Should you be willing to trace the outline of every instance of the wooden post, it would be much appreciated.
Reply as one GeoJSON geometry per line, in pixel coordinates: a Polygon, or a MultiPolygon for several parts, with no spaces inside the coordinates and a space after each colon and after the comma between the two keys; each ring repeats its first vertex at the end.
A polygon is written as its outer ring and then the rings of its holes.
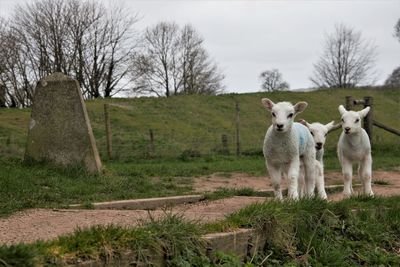
{"type": "Polygon", "coordinates": [[[153,131],[151,128],[149,131],[150,142],[149,147],[149,155],[150,157],[154,157],[155,153],[154,137],[153,131]]]}
{"type": "Polygon", "coordinates": [[[369,96],[365,96],[367,97],[364,97],[364,108],[368,107],[368,106],[370,107],[370,111],[368,113],[364,118],[363,123],[364,128],[369,136],[370,142],[372,145],[372,136],[373,130],[372,132],[373,126],[373,98],[369,96]]]}
{"type": "Polygon", "coordinates": [[[240,136],[240,111],[239,104],[240,103],[236,102],[236,155],[239,156],[241,155],[241,151],[240,136]]]}
{"type": "Polygon", "coordinates": [[[104,104],[104,114],[105,120],[106,136],[107,154],[109,159],[113,158],[112,157],[112,143],[111,126],[109,112],[109,104],[104,104]]]}
{"type": "Polygon", "coordinates": [[[345,106],[346,110],[351,110],[353,107],[353,100],[352,96],[347,96],[345,97],[346,101],[345,106]]]}
{"type": "Polygon", "coordinates": [[[222,134],[221,137],[222,149],[222,153],[224,154],[228,154],[228,138],[226,134],[222,134]]]}

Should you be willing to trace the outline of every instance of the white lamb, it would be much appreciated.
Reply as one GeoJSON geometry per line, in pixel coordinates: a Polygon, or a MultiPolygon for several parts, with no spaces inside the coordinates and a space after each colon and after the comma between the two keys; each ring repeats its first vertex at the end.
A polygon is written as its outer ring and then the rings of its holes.
{"type": "Polygon", "coordinates": [[[341,115],[342,127],[343,130],[340,136],[337,149],[338,156],[340,161],[344,178],[344,189],[343,193],[345,197],[349,197],[353,193],[352,184],[352,179],[353,163],[358,162],[358,174],[362,183],[363,193],[370,196],[373,196],[373,192],[371,186],[372,164],[371,147],[369,138],[366,132],[361,126],[361,119],[367,115],[371,107],[367,107],[360,111],[347,111],[341,104],[339,107],[339,111],[341,115]]]}
{"type": "Polygon", "coordinates": [[[288,197],[292,199],[298,199],[298,181],[301,162],[304,166],[305,170],[305,192],[307,196],[313,196],[315,184],[315,173],[314,169],[315,163],[315,148],[314,141],[308,129],[303,125],[299,123],[294,123],[294,117],[305,109],[309,105],[305,102],[300,102],[294,105],[288,102],[280,102],[275,104],[269,98],[262,98],[262,104],[272,113],[272,124],[268,129],[264,140],[263,151],[266,162],[267,168],[271,177],[276,199],[282,199],[281,182],[281,175],[287,176],[288,192],[288,197]]]}
{"type": "MultiPolygon", "coordinates": [[[[323,199],[327,199],[327,195],[325,190],[324,171],[323,159],[324,151],[324,146],[328,132],[335,127],[334,121],[324,125],[318,122],[310,123],[304,120],[299,121],[308,128],[310,132],[313,137],[315,143],[316,153],[315,173],[316,181],[316,186],[319,197],[323,199]]],[[[304,187],[304,171],[301,167],[299,182],[300,182],[299,190],[300,196],[303,195],[304,187]]]]}
{"type": "Polygon", "coordinates": [[[335,128],[334,121],[332,121],[325,125],[318,122],[310,123],[304,120],[303,120],[299,123],[301,123],[307,127],[313,137],[315,143],[316,153],[316,159],[323,165],[324,145],[326,141],[326,137],[328,133],[331,129],[335,128]]]}

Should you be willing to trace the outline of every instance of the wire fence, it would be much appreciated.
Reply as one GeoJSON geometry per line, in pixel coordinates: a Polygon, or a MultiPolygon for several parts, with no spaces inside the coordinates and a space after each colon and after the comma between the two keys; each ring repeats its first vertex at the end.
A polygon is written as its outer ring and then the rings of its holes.
{"type": "MultiPolygon", "coordinates": [[[[147,110],[142,107],[136,107],[132,105],[109,103],[102,107],[88,108],[89,113],[98,149],[103,160],[112,159],[112,160],[129,161],[140,159],[167,158],[177,158],[186,159],[208,155],[261,155],[263,141],[266,130],[270,123],[269,114],[261,107],[247,106],[232,102],[229,106],[223,106],[209,110],[196,111],[189,110],[185,111],[167,108],[165,112],[154,112],[155,109],[147,110]]],[[[11,131],[5,132],[0,129],[0,155],[23,156],[26,143],[26,133],[15,135],[11,131]]],[[[373,138],[374,147],[379,146],[393,147],[393,144],[399,144],[399,138],[394,139],[383,130],[375,128],[373,138]]],[[[340,131],[336,131],[329,136],[325,147],[334,151],[340,131]]],[[[317,118],[327,122],[332,119],[331,114],[321,112],[317,118]]]]}

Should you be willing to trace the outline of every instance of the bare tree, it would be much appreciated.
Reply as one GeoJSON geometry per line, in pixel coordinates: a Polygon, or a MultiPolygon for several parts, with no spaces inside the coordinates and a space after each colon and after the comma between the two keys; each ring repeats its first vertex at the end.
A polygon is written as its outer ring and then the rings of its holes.
{"type": "Polygon", "coordinates": [[[187,25],[180,29],[176,23],[159,22],[156,26],[146,29],[143,40],[143,52],[138,56],[133,59],[132,70],[131,74],[136,81],[133,91],[142,94],[154,94],[158,96],[168,96],[179,94],[216,94],[223,91],[222,81],[224,77],[219,71],[217,65],[210,59],[208,54],[203,45],[203,40],[191,25],[187,25]]]}
{"type": "Polygon", "coordinates": [[[334,88],[340,88],[353,87],[362,84],[368,84],[372,83],[375,76],[374,70],[376,55],[376,46],[370,41],[364,40],[359,32],[342,24],[335,26],[335,31],[331,34],[327,35],[324,46],[324,50],[317,63],[314,64],[314,72],[310,79],[317,87],[334,88]]]}
{"type": "Polygon", "coordinates": [[[87,0],[37,0],[17,7],[9,20],[1,30],[2,47],[9,47],[4,51],[0,51],[0,77],[7,90],[8,105],[23,106],[30,105],[33,97],[34,84],[43,77],[51,73],[60,71],[77,79],[86,98],[109,97],[127,88],[125,77],[128,72],[130,60],[136,48],[137,43],[133,26],[137,20],[135,15],[128,14],[126,10],[118,6],[107,8],[99,2],[87,0]]]}
{"type": "MultiPolygon", "coordinates": [[[[88,98],[96,98],[101,96],[110,97],[128,88],[125,79],[129,69],[130,60],[137,47],[137,43],[133,26],[137,20],[136,16],[129,15],[122,7],[118,7],[108,10],[101,6],[91,4],[88,14],[91,16],[87,24],[89,26],[81,37],[74,39],[80,42],[77,45],[77,49],[82,51],[79,56],[79,61],[75,65],[79,67],[76,70],[77,75],[81,80],[88,98]]],[[[77,29],[76,32],[79,32],[81,20],[77,19],[73,29],[77,29]]]]}
{"type": "Polygon", "coordinates": [[[164,95],[168,97],[174,93],[177,89],[179,81],[177,77],[173,77],[173,74],[177,72],[176,67],[179,40],[178,39],[178,25],[174,23],[161,22],[154,26],[146,29],[143,39],[144,50],[134,63],[135,65],[135,74],[140,74],[139,81],[140,87],[142,92],[154,93],[159,96],[164,95]]]}
{"type": "Polygon", "coordinates": [[[400,67],[396,67],[386,80],[385,83],[386,86],[397,87],[399,87],[400,89],[400,67]]]}
{"type": "Polygon", "coordinates": [[[279,71],[278,69],[271,69],[273,70],[269,70],[263,71],[260,75],[260,79],[262,83],[261,85],[262,89],[268,92],[283,90],[288,90],[290,86],[289,85],[288,83],[283,80],[282,75],[279,71]]]}
{"type": "Polygon", "coordinates": [[[395,28],[395,34],[394,32],[395,37],[399,40],[400,43],[400,18],[395,25],[394,30],[395,28]]]}
{"type": "Polygon", "coordinates": [[[203,45],[204,40],[199,35],[191,25],[186,25],[181,29],[179,47],[180,53],[178,65],[178,68],[180,75],[177,76],[181,79],[180,89],[180,93],[187,94],[215,94],[223,92],[222,80],[224,79],[224,75],[219,72],[217,64],[210,60],[209,56],[203,45]]]}
{"type": "Polygon", "coordinates": [[[34,82],[32,80],[35,76],[30,70],[31,62],[28,61],[26,56],[27,50],[21,44],[18,39],[18,34],[14,29],[9,27],[8,23],[3,23],[0,32],[0,41],[2,49],[0,51],[0,78],[3,89],[2,90],[5,94],[5,101],[7,106],[12,107],[25,107],[30,105],[33,95],[34,82]]]}

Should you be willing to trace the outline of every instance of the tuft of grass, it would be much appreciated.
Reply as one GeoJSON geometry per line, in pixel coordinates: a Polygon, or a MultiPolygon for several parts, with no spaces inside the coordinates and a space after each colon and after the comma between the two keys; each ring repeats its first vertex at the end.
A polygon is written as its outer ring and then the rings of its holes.
{"type": "Polygon", "coordinates": [[[227,217],[225,221],[208,225],[208,230],[220,230],[244,227],[252,227],[258,229],[266,239],[264,249],[250,262],[258,267],[263,260],[263,266],[279,266],[283,265],[298,266],[324,266],[389,265],[393,266],[400,264],[398,253],[400,242],[397,237],[400,233],[400,197],[381,198],[355,197],[336,203],[331,203],[317,199],[305,199],[295,202],[290,201],[278,202],[274,201],[263,203],[253,204],[227,217]]]}
{"type": "Polygon", "coordinates": [[[103,226],[95,226],[88,229],[77,229],[73,234],[60,237],[54,241],[44,242],[38,242],[28,245],[0,246],[0,266],[25,266],[72,265],[82,262],[99,261],[120,266],[134,265],[139,266],[159,266],[164,263],[168,266],[202,266],[209,261],[205,254],[205,243],[201,238],[201,228],[196,223],[183,220],[180,216],[168,213],[161,219],[152,218],[147,222],[136,228],[127,228],[113,225],[103,226]]]}

